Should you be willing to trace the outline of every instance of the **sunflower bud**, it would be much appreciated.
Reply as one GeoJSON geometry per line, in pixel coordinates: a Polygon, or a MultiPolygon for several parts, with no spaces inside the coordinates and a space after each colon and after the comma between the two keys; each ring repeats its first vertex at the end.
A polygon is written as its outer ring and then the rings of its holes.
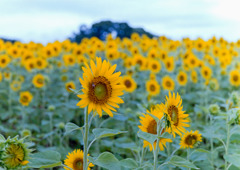
{"type": "Polygon", "coordinates": [[[219,106],[217,104],[213,104],[209,106],[209,111],[212,115],[216,115],[215,116],[219,114],[220,110],[219,106]]]}

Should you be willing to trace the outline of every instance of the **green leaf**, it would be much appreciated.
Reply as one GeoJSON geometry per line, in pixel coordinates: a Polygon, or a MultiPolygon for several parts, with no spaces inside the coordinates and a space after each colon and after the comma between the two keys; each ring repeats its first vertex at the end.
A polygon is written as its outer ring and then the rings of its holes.
{"type": "Polygon", "coordinates": [[[157,139],[157,135],[155,135],[148,133],[144,132],[140,130],[137,134],[139,138],[140,137],[142,139],[147,141],[151,143],[152,145],[157,139]]]}
{"type": "Polygon", "coordinates": [[[137,168],[138,166],[137,162],[134,160],[130,158],[125,159],[120,161],[121,166],[125,167],[126,168],[132,168],[130,169],[134,168],[137,168]]]}
{"type": "Polygon", "coordinates": [[[65,134],[67,134],[73,132],[73,131],[82,129],[82,127],[80,127],[77,125],[73,123],[67,123],[65,126],[65,132],[66,130],[65,134]]]}
{"type": "Polygon", "coordinates": [[[0,134],[0,142],[3,141],[1,142],[5,141],[5,137],[4,136],[0,134]]]}
{"type": "Polygon", "coordinates": [[[238,167],[240,167],[240,154],[232,154],[230,155],[224,155],[224,159],[229,162],[238,167]]]}
{"type": "Polygon", "coordinates": [[[29,159],[29,163],[28,166],[32,168],[50,168],[54,167],[61,166],[62,162],[61,161],[61,156],[58,152],[54,151],[46,151],[42,152],[39,152],[32,155],[30,161],[29,159]]]}
{"type": "Polygon", "coordinates": [[[111,170],[120,170],[120,164],[119,160],[111,153],[109,152],[105,152],[101,154],[94,160],[93,159],[89,159],[92,163],[101,167],[111,170]]]}
{"type": "Polygon", "coordinates": [[[94,130],[93,128],[93,133],[95,136],[95,138],[99,139],[101,138],[113,136],[123,133],[125,133],[128,131],[120,131],[115,129],[99,128],[95,128],[94,130]]]}
{"type": "Polygon", "coordinates": [[[209,151],[202,149],[198,149],[194,150],[190,156],[190,158],[193,162],[197,161],[206,160],[209,153],[209,151]]]}
{"type": "Polygon", "coordinates": [[[174,156],[170,159],[169,164],[175,165],[173,166],[183,167],[196,169],[200,169],[198,168],[194,165],[194,164],[187,160],[181,157],[177,156],[174,156]]]}

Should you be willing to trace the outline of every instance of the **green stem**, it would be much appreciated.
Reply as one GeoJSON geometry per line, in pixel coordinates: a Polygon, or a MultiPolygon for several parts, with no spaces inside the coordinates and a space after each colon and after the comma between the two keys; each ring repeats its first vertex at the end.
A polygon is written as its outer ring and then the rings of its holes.
{"type": "MultiPolygon", "coordinates": [[[[229,140],[230,138],[230,126],[228,122],[228,116],[227,114],[226,121],[226,126],[227,136],[226,145],[225,154],[228,155],[229,140]]],[[[228,168],[228,164],[226,160],[225,161],[225,170],[229,169],[228,168]]]]}
{"type": "Polygon", "coordinates": [[[140,161],[140,167],[141,167],[144,159],[145,149],[146,148],[142,147],[142,153],[140,161]]]}
{"type": "MultiPolygon", "coordinates": [[[[211,136],[210,140],[211,148],[211,162],[212,166],[214,166],[213,163],[213,139],[212,135],[213,137],[213,133],[211,136]]],[[[212,119],[212,115],[210,115],[210,127],[212,127],[213,123],[212,119]]],[[[212,133],[212,130],[211,132],[212,133]]]]}
{"type": "MultiPolygon", "coordinates": [[[[157,132],[157,138],[156,149],[154,151],[154,170],[157,170],[158,154],[159,146],[160,139],[160,135],[163,129],[161,128],[160,127],[160,123],[158,123],[157,132]]],[[[154,150],[154,147],[153,148],[154,150]]]]}
{"type": "Polygon", "coordinates": [[[89,127],[87,126],[89,126],[88,121],[88,117],[87,108],[86,106],[84,110],[85,118],[85,125],[84,140],[84,155],[83,164],[84,170],[87,170],[88,168],[88,164],[87,160],[88,152],[87,150],[88,146],[88,131],[89,127]]]}
{"type": "MultiPolygon", "coordinates": [[[[189,162],[190,153],[190,149],[188,147],[187,152],[187,159],[189,162]]],[[[190,168],[187,169],[190,170],[190,168]]]]}

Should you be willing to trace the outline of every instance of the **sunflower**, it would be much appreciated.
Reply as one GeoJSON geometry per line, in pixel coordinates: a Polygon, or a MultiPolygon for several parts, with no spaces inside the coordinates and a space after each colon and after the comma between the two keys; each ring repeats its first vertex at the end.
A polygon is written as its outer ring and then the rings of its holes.
{"type": "Polygon", "coordinates": [[[173,80],[170,76],[165,76],[164,78],[163,76],[162,83],[163,89],[173,91],[175,87],[175,84],[173,80]]]}
{"type": "Polygon", "coordinates": [[[110,63],[105,60],[103,62],[101,58],[97,57],[96,60],[96,66],[93,60],[90,61],[90,63],[91,69],[87,63],[86,62],[85,67],[82,68],[84,73],[83,74],[83,79],[80,78],[80,82],[83,88],[82,90],[83,94],[77,96],[81,99],[77,105],[78,106],[82,108],[89,106],[88,107],[88,112],[89,114],[92,110],[95,111],[95,109],[101,118],[102,115],[102,110],[104,110],[108,115],[112,117],[113,116],[112,111],[116,111],[114,107],[119,108],[118,104],[123,103],[125,102],[118,96],[124,95],[122,91],[125,87],[121,84],[122,80],[120,76],[121,72],[113,73],[116,68],[117,65],[111,66],[110,63]]]}
{"type": "Polygon", "coordinates": [[[71,82],[67,82],[65,85],[65,89],[69,92],[72,92],[71,89],[75,89],[75,86],[74,82],[70,81],[71,82]]]}
{"type": "Polygon", "coordinates": [[[10,86],[13,91],[19,91],[21,88],[21,82],[15,80],[11,82],[10,86]]]}
{"type": "Polygon", "coordinates": [[[123,79],[123,83],[121,83],[125,85],[125,91],[130,92],[128,93],[132,93],[137,87],[137,85],[134,79],[130,76],[124,76],[123,79]]]}
{"type": "Polygon", "coordinates": [[[197,83],[198,79],[198,76],[196,71],[194,69],[191,73],[191,80],[193,83],[197,83]]]}
{"type": "Polygon", "coordinates": [[[18,169],[18,167],[23,166],[29,163],[28,162],[26,159],[28,156],[28,152],[24,145],[25,144],[15,143],[9,143],[5,149],[3,153],[3,157],[2,161],[7,168],[10,169],[18,169]]]}
{"type": "Polygon", "coordinates": [[[3,68],[7,67],[7,66],[11,61],[10,57],[7,55],[1,55],[0,58],[0,67],[3,68]]]}
{"type": "Polygon", "coordinates": [[[67,66],[73,66],[75,64],[76,60],[74,56],[69,54],[65,54],[63,57],[64,64],[67,66]]]}
{"type": "Polygon", "coordinates": [[[197,131],[193,132],[192,129],[190,132],[186,132],[181,139],[180,144],[180,148],[193,148],[198,142],[202,142],[202,137],[200,133],[199,135],[199,131],[197,131]]]}
{"type": "Polygon", "coordinates": [[[148,93],[152,96],[155,96],[159,94],[160,92],[160,87],[159,83],[155,80],[151,80],[147,81],[146,85],[146,89],[148,93]]]}
{"type": "MultiPolygon", "coordinates": [[[[64,161],[64,164],[69,167],[69,168],[65,167],[64,168],[64,169],[69,170],[71,169],[68,169],[71,168],[73,170],[83,170],[83,155],[84,155],[83,151],[79,149],[75,149],[73,152],[69,153],[68,153],[67,157],[64,161]]],[[[88,170],[90,170],[90,168],[94,166],[91,162],[88,166],[88,170]]]]}
{"type": "Polygon", "coordinates": [[[43,74],[42,76],[42,74],[38,74],[34,76],[32,82],[34,86],[38,88],[42,88],[45,84],[44,80],[45,81],[43,74]]]}
{"type": "Polygon", "coordinates": [[[159,61],[155,60],[150,60],[148,64],[149,70],[151,70],[151,72],[156,73],[158,73],[161,69],[161,65],[159,61]]]}
{"type": "Polygon", "coordinates": [[[212,71],[208,66],[204,66],[201,70],[201,74],[204,79],[210,79],[212,75],[212,71]]]}
{"type": "Polygon", "coordinates": [[[38,69],[43,69],[47,67],[47,60],[43,58],[38,57],[38,58],[35,59],[35,67],[38,69]]]}
{"type": "Polygon", "coordinates": [[[188,80],[187,81],[187,76],[186,72],[180,71],[177,76],[177,80],[179,84],[179,85],[184,86],[185,86],[188,80]]]}
{"type": "Polygon", "coordinates": [[[240,74],[238,70],[232,70],[230,73],[230,75],[229,80],[231,85],[235,86],[239,86],[240,84],[240,74]]]}
{"type": "Polygon", "coordinates": [[[184,127],[189,127],[189,124],[186,123],[190,121],[186,118],[188,118],[188,114],[184,114],[185,111],[182,111],[183,106],[182,105],[182,100],[179,94],[178,93],[175,97],[175,93],[171,94],[169,91],[169,97],[166,96],[166,101],[164,111],[167,115],[168,119],[170,123],[170,126],[168,130],[173,134],[173,135],[175,139],[175,133],[176,133],[181,136],[183,131],[184,133],[185,131],[184,127]]]}
{"type": "Polygon", "coordinates": [[[133,59],[135,64],[136,64],[140,66],[140,70],[144,70],[146,65],[146,61],[147,62],[145,57],[144,57],[139,54],[135,55],[133,59]]]}
{"type": "Polygon", "coordinates": [[[166,68],[168,72],[172,72],[174,69],[174,58],[172,57],[168,57],[165,61],[165,68],[166,68]]]}
{"type": "MultiPolygon", "coordinates": [[[[157,123],[153,117],[152,117],[148,114],[144,114],[142,115],[144,116],[140,117],[140,121],[141,125],[139,126],[138,127],[144,132],[150,133],[156,135],[157,133],[157,123]]],[[[163,108],[164,110],[164,106],[163,104],[161,105],[156,105],[155,108],[151,108],[150,112],[147,109],[147,113],[150,113],[158,118],[161,119],[164,115],[163,108]]],[[[160,138],[159,147],[162,152],[164,149],[164,145],[166,148],[166,143],[168,142],[172,142],[172,140],[167,138],[160,138]]],[[[149,142],[144,140],[143,143],[144,144],[143,146],[144,148],[148,146],[151,152],[152,150],[152,146],[149,142]]],[[[156,140],[154,143],[154,149],[156,146],[156,140]]],[[[163,129],[162,132],[163,133],[166,129],[163,129]]]]}
{"type": "Polygon", "coordinates": [[[21,92],[20,95],[19,102],[24,106],[28,106],[30,102],[31,102],[33,98],[32,94],[28,91],[23,91],[25,92],[21,92]]]}

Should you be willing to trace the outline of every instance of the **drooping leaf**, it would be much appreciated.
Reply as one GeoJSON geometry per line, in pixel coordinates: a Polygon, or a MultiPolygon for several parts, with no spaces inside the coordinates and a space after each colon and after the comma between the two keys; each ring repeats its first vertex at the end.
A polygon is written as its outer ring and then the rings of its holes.
{"type": "Polygon", "coordinates": [[[142,139],[147,141],[151,143],[152,144],[156,141],[157,137],[157,135],[155,135],[148,133],[144,132],[140,130],[137,134],[139,138],[140,137],[142,139]]]}
{"type": "Polygon", "coordinates": [[[61,160],[61,156],[58,152],[54,151],[45,151],[43,152],[39,152],[32,155],[30,161],[29,159],[29,163],[28,166],[32,168],[50,168],[60,166],[62,164],[61,160]]]}
{"type": "Polygon", "coordinates": [[[171,164],[178,167],[184,167],[189,168],[198,169],[200,168],[197,168],[194,164],[187,160],[181,157],[177,156],[173,156],[169,161],[169,164],[171,164]]]}
{"type": "Polygon", "coordinates": [[[113,136],[123,133],[127,133],[127,131],[120,131],[115,129],[99,128],[95,128],[94,130],[93,128],[93,133],[95,136],[95,138],[99,139],[101,138],[113,136]]]}

